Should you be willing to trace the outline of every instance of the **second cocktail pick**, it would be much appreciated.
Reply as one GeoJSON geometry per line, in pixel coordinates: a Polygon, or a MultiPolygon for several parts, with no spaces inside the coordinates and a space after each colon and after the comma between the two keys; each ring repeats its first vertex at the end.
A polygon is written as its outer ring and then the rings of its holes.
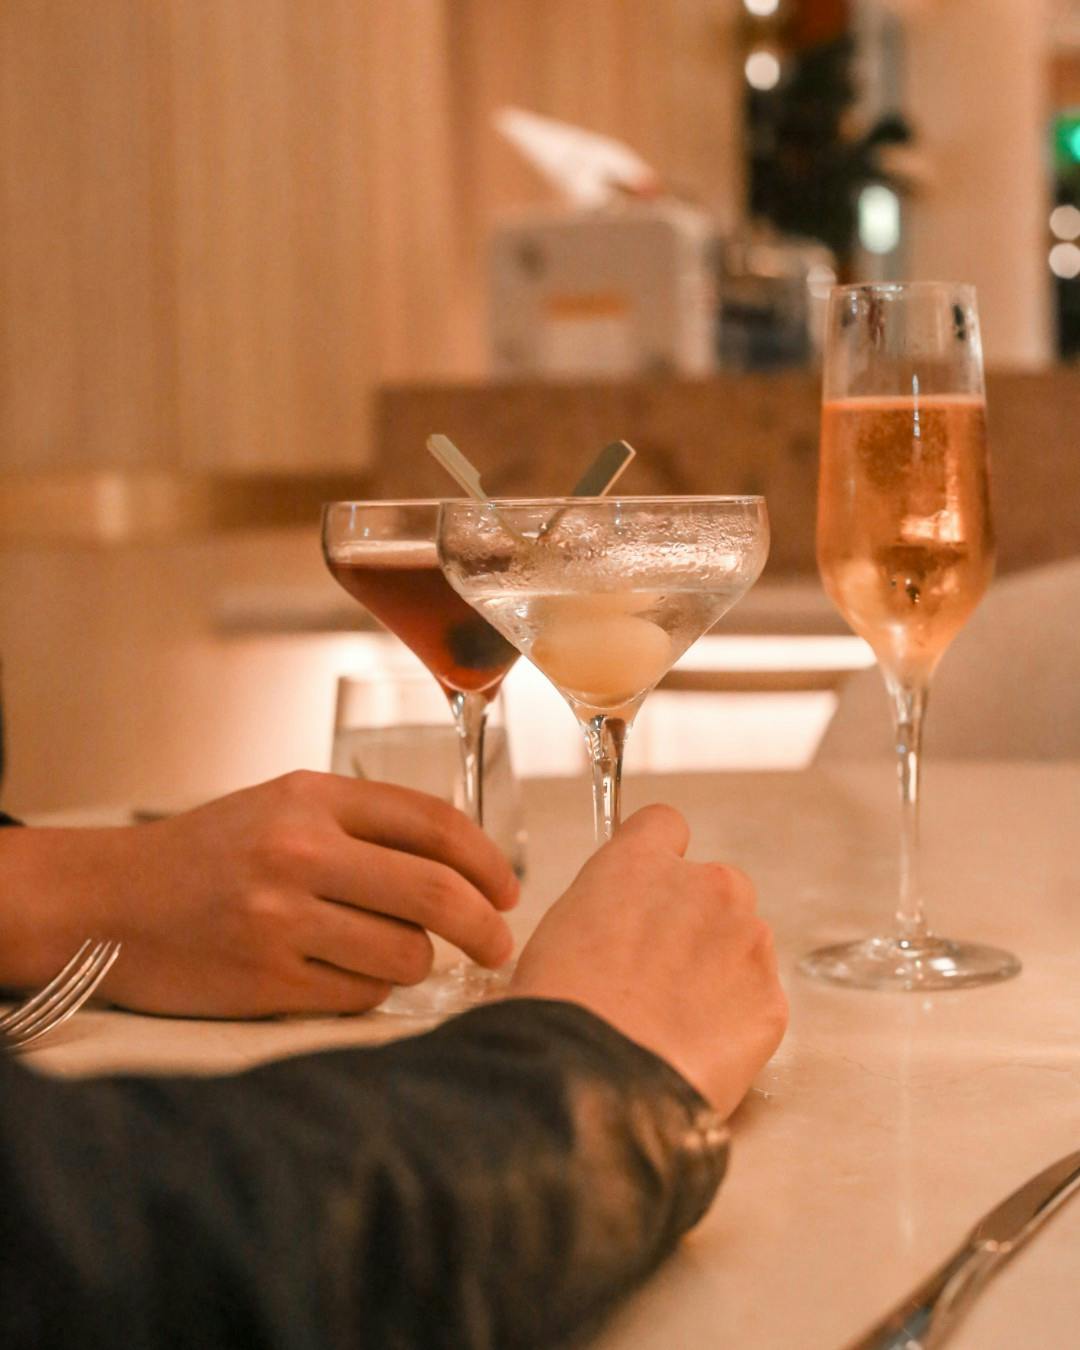
{"type": "Polygon", "coordinates": [[[603,496],[608,492],[629,465],[636,452],[626,441],[620,440],[608,444],[599,453],[571,491],[571,496],[580,497],[603,496]]]}
{"type": "MultiPolygon", "coordinates": [[[[519,532],[505,520],[482,487],[479,472],[458,447],[445,435],[436,433],[427,438],[427,448],[432,455],[473,499],[490,506],[507,532],[520,541],[524,542],[519,532]]],[[[626,441],[619,440],[608,444],[599,453],[575,485],[570,495],[576,497],[598,497],[606,494],[629,465],[636,452],[626,441]]],[[[556,513],[540,534],[545,534],[554,526],[560,513],[556,513]]]]}

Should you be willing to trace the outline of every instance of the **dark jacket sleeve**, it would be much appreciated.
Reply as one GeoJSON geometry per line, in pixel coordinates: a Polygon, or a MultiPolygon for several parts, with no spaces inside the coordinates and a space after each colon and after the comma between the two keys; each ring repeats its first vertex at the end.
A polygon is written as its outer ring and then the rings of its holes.
{"type": "Polygon", "coordinates": [[[596,1324],[617,1298],[644,1278],[707,1208],[723,1175],[725,1132],[703,1099],[669,1066],[578,1006],[538,1000],[512,1000],[473,1011],[412,1040],[285,1060],[230,1078],[120,1078],[73,1082],[43,1078],[0,1055],[0,1345],[15,1347],[180,1347],[297,1350],[336,1347],[514,1350],[565,1343],[596,1324]]]}

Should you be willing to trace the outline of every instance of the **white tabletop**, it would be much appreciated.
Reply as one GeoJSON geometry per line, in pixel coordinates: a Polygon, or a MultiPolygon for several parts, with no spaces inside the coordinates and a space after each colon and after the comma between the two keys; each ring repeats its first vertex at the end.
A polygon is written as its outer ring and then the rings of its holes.
{"type": "MultiPolygon", "coordinates": [[[[979,1216],[1029,1175],[1080,1144],[1080,764],[928,764],[924,833],[931,922],[941,933],[1009,946],[1025,963],[1019,979],[988,988],[927,997],[853,992],[813,985],[795,972],[796,957],[810,946],[883,929],[891,916],[895,879],[895,801],[888,764],[784,774],[685,776],[627,782],[628,806],[662,798],[684,810],[694,830],[693,857],[718,856],[741,865],[757,880],[763,912],[774,925],[793,1009],[789,1036],[736,1117],[733,1168],[710,1215],[647,1287],[627,1303],[596,1342],[604,1350],[731,1345],[746,1350],[837,1350],[943,1258],[979,1216]]],[[[248,1023],[207,1023],[87,1012],[31,1057],[36,1066],[64,1074],[119,1069],[229,1070],[282,1052],[389,1037],[412,1028],[387,1017],[248,1023]]],[[[954,1339],[957,1350],[1009,1350],[1077,1344],[1080,1211],[1068,1206],[989,1286],[954,1339]]],[[[591,826],[585,784],[559,780],[526,784],[532,866],[525,901],[516,919],[523,933],[588,852],[591,826]]]]}

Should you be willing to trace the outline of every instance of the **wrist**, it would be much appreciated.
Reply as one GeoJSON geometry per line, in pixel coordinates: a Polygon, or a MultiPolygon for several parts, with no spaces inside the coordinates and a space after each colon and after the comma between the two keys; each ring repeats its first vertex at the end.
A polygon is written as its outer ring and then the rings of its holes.
{"type": "Polygon", "coordinates": [[[629,1033],[616,1022],[574,997],[519,992],[485,1005],[443,1026],[470,1021],[476,1027],[486,1020],[497,1025],[502,1016],[516,1017],[515,1004],[533,1021],[548,1024],[565,1039],[571,1034],[582,1063],[591,1062],[595,1072],[609,1076],[620,1093],[639,1104],[630,1112],[640,1124],[641,1111],[652,1118],[655,1130],[651,1138],[662,1142],[672,1175],[679,1180],[674,1189],[672,1227],[681,1233],[702,1217],[727,1171],[731,1135],[720,1112],[683,1069],[666,1054],[629,1033]]]}
{"type": "Polygon", "coordinates": [[[122,893],[121,880],[129,830],[82,830],[31,828],[0,829],[0,987],[15,990],[37,988],[49,981],[88,937],[119,937],[117,903],[122,893]]]}

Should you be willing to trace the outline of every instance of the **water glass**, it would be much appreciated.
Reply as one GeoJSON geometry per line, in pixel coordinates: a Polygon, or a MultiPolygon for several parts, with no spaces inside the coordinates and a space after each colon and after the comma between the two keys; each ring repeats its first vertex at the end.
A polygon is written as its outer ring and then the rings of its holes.
{"type": "MultiPolygon", "coordinates": [[[[464,808],[464,786],[458,733],[448,715],[446,699],[425,671],[340,677],[338,681],[330,767],[332,772],[412,788],[464,808]]],[[[524,876],[526,839],[519,786],[513,768],[502,693],[491,704],[484,740],[485,829],[510,860],[518,877],[524,876]]]]}

